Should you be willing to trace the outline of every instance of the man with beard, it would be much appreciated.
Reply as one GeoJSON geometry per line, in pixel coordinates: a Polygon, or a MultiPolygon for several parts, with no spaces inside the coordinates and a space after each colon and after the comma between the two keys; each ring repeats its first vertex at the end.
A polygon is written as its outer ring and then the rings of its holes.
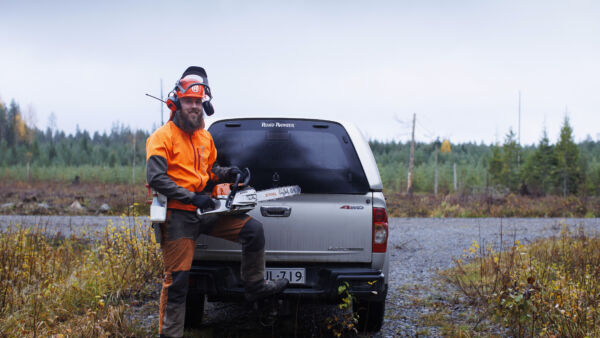
{"type": "Polygon", "coordinates": [[[288,280],[264,281],[265,259],[265,241],[262,224],[248,215],[211,215],[197,216],[196,209],[209,210],[215,207],[211,197],[203,192],[206,186],[222,182],[233,182],[237,174],[244,175],[238,167],[220,167],[215,165],[217,153],[211,134],[204,128],[204,112],[212,114],[211,95],[206,73],[202,67],[189,67],[180,78],[167,103],[172,112],[170,121],[154,132],[147,140],[147,182],[154,189],[168,198],[166,222],[160,224],[160,242],[163,255],[164,271],[159,314],[159,336],[179,337],[183,335],[189,274],[194,253],[195,242],[199,235],[204,234],[242,243],[241,276],[244,287],[246,300],[252,301],[281,292],[288,284],[288,280]]]}

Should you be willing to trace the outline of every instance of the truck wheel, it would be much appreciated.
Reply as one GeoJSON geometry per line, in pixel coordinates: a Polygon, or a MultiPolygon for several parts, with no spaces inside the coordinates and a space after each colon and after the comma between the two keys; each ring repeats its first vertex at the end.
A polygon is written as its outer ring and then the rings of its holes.
{"type": "Polygon", "coordinates": [[[358,332],[376,332],[380,330],[382,326],[384,320],[385,310],[385,300],[379,301],[362,301],[358,299],[353,304],[353,311],[359,316],[357,326],[358,332]]]}
{"type": "Polygon", "coordinates": [[[203,293],[195,292],[188,292],[186,300],[186,309],[184,327],[187,328],[199,328],[202,322],[204,311],[205,300],[205,296],[203,293]]]}

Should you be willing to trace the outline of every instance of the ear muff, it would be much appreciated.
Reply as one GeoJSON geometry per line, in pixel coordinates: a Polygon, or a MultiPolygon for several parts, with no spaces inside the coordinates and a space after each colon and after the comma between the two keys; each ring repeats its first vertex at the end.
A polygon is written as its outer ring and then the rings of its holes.
{"type": "Polygon", "coordinates": [[[181,104],[179,99],[175,91],[171,91],[173,92],[170,92],[166,101],[166,103],[171,112],[174,112],[180,109],[181,109],[181,104]]]}
{"type": "Polygon", "coordinates": [[[207,116],[210,116],[214,114],[214,108],[212,104],[209,99],[209,101],[203,102],[203,109],[207,116]]]}
{"type": "Polygon", "coordinates": [[[210,116],[214,114],[214,108],[211,102],[212,98],[212,93],[211,95],[210,87],[207,85],[204,86],[207,97],[208,95],[208,100],[203,102],[202,104],[203,108],[204,111],[207,116],[210,116]]]}

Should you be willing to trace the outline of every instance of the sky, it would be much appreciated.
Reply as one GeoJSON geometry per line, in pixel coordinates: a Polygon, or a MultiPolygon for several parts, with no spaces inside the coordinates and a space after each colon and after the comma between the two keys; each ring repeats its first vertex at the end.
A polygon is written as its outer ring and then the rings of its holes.
{"type": "Polygon", "coordinates": [[[518,134],[519,91],[521,95],[521,143],[537,143],[545,127],[551,141],[556,141],[565,115],[569,117],[577,142],[587,138],[600,139],[600,1],[480,1],[138,1],[0,1],[0,98],[5,104],[15,99],[31,122],[41,129],[48,128],[51,112],[56,118],[56,127],[70,133],[80,129],[109,132],[116,122],[137,129],[151,130],[161,124],[161,103],[145,96],[145,92],[159,97],[162,78],[164,95],[173,88],[174,83],[189,65],[205,67],[214,97],[215,118],[246,116],[312,117],[341,119],[355,123],[368,139],[409,141],[412,116],[416,114],[416,140],[424,142],[448,138],[452,142],[502,142],[510,127],[518,134]]]}

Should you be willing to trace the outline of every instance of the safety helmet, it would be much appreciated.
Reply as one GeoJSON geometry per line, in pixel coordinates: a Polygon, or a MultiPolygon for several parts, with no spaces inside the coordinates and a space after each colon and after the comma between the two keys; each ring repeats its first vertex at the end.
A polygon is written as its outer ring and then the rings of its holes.
{"type": "Polygon", "coordinates": [[[178,98],[187,97],[191,97],[200,98],[204,100],[209,98],[206,96],[202,77],[198,75],[194,74],[189,74],[179,80],[176,84],[176,93],[178,98]]]}
{"type": "Polygon", "coordinates": [[[202,67],[192,66],[187,68],[175,85],[174,89],[169,94],[166,103],[171,112],[171,116],[169,120],[173,119],[175,111],[181,109],[181,105],[179,99],[183,97],[192,97],[201,98],[204,112],[210,117],[214,112],[214,108],[211,102],[212,96],[207,77],[206,71],[202,67]]]}

